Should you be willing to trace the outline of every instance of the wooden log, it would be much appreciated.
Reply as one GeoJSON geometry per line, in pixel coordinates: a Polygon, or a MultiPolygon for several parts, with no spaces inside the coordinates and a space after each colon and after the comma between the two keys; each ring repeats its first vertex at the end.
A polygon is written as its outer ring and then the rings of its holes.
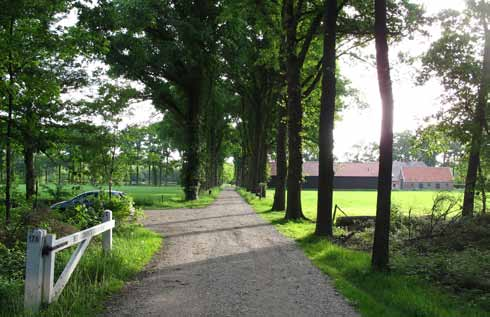
{"type": "Polygon", "coordinates": [[[345,227],[349,229],[347,230],[360,230],[365,229],[365,228],[374,226],[375,221],[376,217],[374,216],[346,216],[344,217],[337,217],[336,222],[336,226],[339,227],[345,227]]]}

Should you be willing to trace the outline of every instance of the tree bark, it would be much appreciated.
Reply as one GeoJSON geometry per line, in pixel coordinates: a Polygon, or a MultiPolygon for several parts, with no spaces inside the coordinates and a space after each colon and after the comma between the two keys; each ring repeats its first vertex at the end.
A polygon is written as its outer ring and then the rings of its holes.
{"type": "MultiPolygon", "coordinates": [[[[9,89],[8,96],[8,118],[7,123],[6,146],[6,175],[5,198],[5,222],[7,225],[10,224],[11,216],[11,205],[12,207],[11,198],[12,174],[12,148],[11,144],[12,136],[12,125],[13,117],[12,119],[13,111],[13,98],[12,94],[9,89]]],[[[11,71],[10,76],[11,81],[13,76],[13,75],[11,71]]]]}
{"type": "MultiPolygon", "coordinates": [[[[14,102],[11,87],[8,87],[8,115],[7,122],[6,145],[6,175],[5,198],[5,221],[6,225],[10,224],[11,218],[11,197],[12,175],[12,148],[11,144],[12,140],[12,134],[13,112],[14,102]]],[[[9,63],[8,67],[10,86],[14,85],[13,84],[14,76],[13,66],[11,61],[13,60],[12,51],[9,51],[9,63]]],[[[10,26],[9,30],[10,38],[14,37],[13,36],[14,28],[14,20],[13,17],[10,21],[10,26]]]]}
{"type": "Polygon", "coordinates": [[[465,184],[465,189],[463,201],[462,216],[472,216],[474,211],[475,190],[477,179],[478,169],[480,162],[480,156],[483,137],[483,132],[485,125],[485,110],[488,100],[488,95],[490,91],[490,33],[484,16],[482,19],[485,33],[485,45],[483,61],[481,84],[479,89],[478,98],[472,125],[472,138],[465,184]]]}
{"type": "Polygon", "coordinates": [[[169,152],[166,152],[166,162],[165,166],[164,185],[167,186],[168,184],[168,177],[169,161],[169,152]]]}
{"type": "Polygon", "coordinates": [[[199,167],[200,163],[199,156],[199,148],[200,144],[199,135],[199,94],[189,94],[189,106],[186,123],[186,143],[187,147],[184,153],[183,160],[184,184],[185,200],[189,201],[198,199],[199,183],[199,167]]]}
{"type": "Polygon", "coordinates": [[[300,74],[301,64],[296,52],[297,36],[297,19],[295,15],[294,4],[294,0],[284,0],[285,9],[284,10],[284,19],[286,34],[286,52],[287,56],[286,67],[287,92],[288,98],[287,106],[288,120],[288,150],[289,156],[287,182],[287,205],[285,219],[300,219],[304,218],[301,203],[302,162],[302,136],[301,138],[303,113],[301,102],[301,95],[300,74]]]}
{"type": "Polygon", "coordinates": [[[393,110],[394,104],[393,99],[388,50],[387,35],[387,10],[386,0],[375,0],[375,31],[376,53],[378,80],[383,109],[381,127],[380,150],[377,200],[376,219],[372,257],[372,267],[376,270],[384,270],[388,269],[389,259],[389,236],[390,222],[391,200],[392,166],[393,146],[393,110]]]}
{"type": "Polygon", "coordinates": [[[35,193],[35,186],[36,178],[34,164],[34,148],[30,140],[26,139],[26,141],[24,144],[24,158],[25,172],[26,200],[29,201],[32,199],[35,193]]]}
{"type": "Polygon", "coordinates": [[[286,108],[282,105],[280,105],[279,108],[278,125],[276,139],[276,180],[274,198],[272,210],[277,211],[284,211],[286,208],[286,190],[287,168],[287,155],[286,151],[287,141],[287,115],[286,108]]]}
{"type": "Polygon", "coordinates": [[[148,163],[148,173],[147,182],[150,187],[152,184],[151,169],[151,163],[148,163]]]}
{"type": "Polygon", "coordinates": [[[480,177],[481,187],[482,209],[480,213],[485,214],[487,210],[487,202],[486,183],[486,175],[484,174],[480,163],[478,173],[480,177]]]}
{"type": "Polygon", "coordinates": [[[138,143],[136,150],[137,150],[136,155],[136,185],[139,185],[139,181],[140,175],[139,169],[140,151],[140,144],[138,143]]]}
{"type": "Polygon", "coordinates": [[[161,161],[159,164],[159,185],[161,188],[162,184],[163,168],[161,161]]]}
{"type": "Polygon", "coordinates": [[[333,147],[334,145],[333,133],[336,102],[336,39],[338,10],[337,7],[337,0],[327,0],[326,7],[326,13],[324,16],[324,23],[323,64],[322,92],[321,101],[319,131],[319,166],[318,189],[317,212],[317,218],[315,234],[322,236],[333,236],[333,221],[332,217],[333,197],[334,165],[333,147]]]}
{"type": "Polygon", "coordinates": [[[113,177],[113,176],[115,168],[115,160],[116,150],[115,145],[114,145],[111,150],[111,157],[109,173],[109,198],[111,201],[112,197],[113,177]]]}

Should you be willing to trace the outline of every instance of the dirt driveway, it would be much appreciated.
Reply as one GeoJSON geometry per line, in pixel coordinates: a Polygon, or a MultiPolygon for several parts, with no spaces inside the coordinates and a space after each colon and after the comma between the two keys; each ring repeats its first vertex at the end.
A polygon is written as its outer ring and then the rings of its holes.
{"type": "Polygon", "coordinates": [[[283,236],[256,214],[234,190],[224,190],[213,204],[203,209],[184,209],[146,212],[145,226],[165,236],[164,245],[144,271],[119,294],[112,298],[107,306],[106,315],[111,316],[334,316],[359,316],[332,287],[328,278],[315,268],[293,241],[283,236]]]}

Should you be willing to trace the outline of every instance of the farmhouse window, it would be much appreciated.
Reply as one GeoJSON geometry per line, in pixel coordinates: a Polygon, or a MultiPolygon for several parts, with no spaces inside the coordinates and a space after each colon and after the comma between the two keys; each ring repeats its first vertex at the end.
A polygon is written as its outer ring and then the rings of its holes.
{"type": "Polygon", "coordinates": [[[436,183],[436,188],[439,189],[440,189],[440,183],[436,183]]]}

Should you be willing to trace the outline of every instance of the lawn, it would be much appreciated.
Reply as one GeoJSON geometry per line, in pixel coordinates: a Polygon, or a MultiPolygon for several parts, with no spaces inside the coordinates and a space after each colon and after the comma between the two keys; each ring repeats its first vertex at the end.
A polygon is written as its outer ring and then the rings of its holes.
{"type": "MultiPolygon", "coordinates": [[[[180,186],[114,186],[114,190],[123,191],[133,198],[136,206],[146,209],[160,209],[183,208],[202,208],[212,203],[219,193],[219,189],[216,188],[212,190],[210,195],[208,191],[200,193],[199,199],[195,201],[184,201],[184,192],[180,186]]],[[[67,185],[63,188],[71,193],[69,198],[89,190],[99,189],[99,187],[88,185],[67,185]]],[[[40,188],[39,198],[44,199],[48,199],[50,196],[46,188],[43,184],[40,188]]],[[[21,184],[17,188],[19,193],[25,193],[25,185],[21,184]]],[[[51,184],[49,188],[54,188],[55,184],[51,184]]],[[[108,189],[105,185],[102,189],[108,189]]]]}
{"type": "MultiPolygon", "coordinates": [[[[334,191],[334,204],[337,204],[348,216],[369,215],[375,215],[376,207],[376,191],[334,191]]],[[[433,204],[433,200],[436,195],[442,192],[432,191],[393,191],[392,198],[392,204],[399,207],[403,213],[407,213],[411,208],[413,214],[423,214],[430,210],[433,204]]],[[[306,216],[311,219],[316,219],[317,199],[317,190],[304,190],[302,193],[302,202],[303,210],[306,216]]],[[[274,190],[268,190],[267,193],[266,203],[272,205],[274,190]]],[[[462,192],[456,191],[452,191],[450,194],[462,199],[462,192]]]]}
{"type": "MultiPolygon", "coordinates": [[[[270,212],[272,198],[260,200],[243,190],[239,190],[240,194],[249,202],[259,215],[273,224],[281,233],[295,240],[317,267],[332,278],[335,286],[360,312],[365,317],[389,316],[394,317],[416,316],[439,317],[490,316],[490,313],[483,308],[472,303],[471,298],[459,298],[439,288],[434,287],[430,282],[394,271],[387,273],[381,273],[373,272],[370,268],[370,254],[365,252],[350,250],[337,245],[324,238],[318,238],[313,235],[315,224],[310,221],[296,221],[285,222],[284,217],[284,212],[270,212]]],[[[410,195],[415,200],[419,195],[429,199],[431,192],[405,192],[399,192],[406,203],[410,203],[410,195]]],[[[303,192],[303,198],[310,197],[309,201],[305,199],[307,215],[312,217],[313,196],[317,192],[303,192]]],[[[362,197],[368,197],[375,194],[359,192],[342,192],[339,196],[337,191],[336,197],[340,202],[340,197],[344,198],[356,194],[362,197]]],[[[363,200],[354,199],[350,201],[352,207],[356,207],[355,203],[363,200]]],[[[362,211],[362,206],[358,206],[357,210],[362,211]]]]}

